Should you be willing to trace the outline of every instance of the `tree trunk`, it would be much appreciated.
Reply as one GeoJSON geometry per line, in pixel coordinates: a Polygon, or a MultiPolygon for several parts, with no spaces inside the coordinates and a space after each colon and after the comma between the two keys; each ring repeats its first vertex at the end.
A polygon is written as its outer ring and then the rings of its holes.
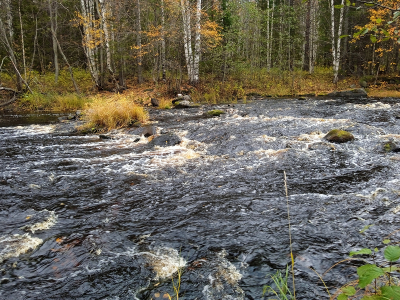
{"type": "Polygon", "coordinates": [[[188,75],[190,82],[193,77],[193,72],[192,63],[193,59],[192,52],[191,31],[191,17],[190,6],[188,0],[181,0],[181,5],[183,21],[184,46],[184,49],[186,62],[188,73],[188,75]]]}
{"type": "Polygon", "coordinates": [[[199,65],[201,50],[201,0],[197,0],[196,11],[196,23],[195,42],[195,46],[193,64],[193,78],[191,78],[191,83],[195,85],[199,82],[199,65]]]}
{"type": "Polygon", "coordinates": [[[26,59],[25,51],[24,34],[22,21],[21,8],[21,1],[19,1],[19,5],[18,9],[20,25],[21,39],[22,54],[24,73],[24,79],[26,82],[27,78],[26,59]]]}
{"type": "Polygon", "coordinates": [[[79,94],[80,92],[79,88],[74,78],[73,71],[71,66],[68,61],[68,60],[63,51],[54,31],[52,31],[52,34],[58,48],[58,49],[62,56],[64,60],[68,67],[71,79],[71,82],[72,80],[76,92],[79,94]]]}
{"type": "Polygon", "coordinates": [[[165,19],[164,4],[164,0],[161,0],[161,20],[162,24],[161,31],[161,56],[162,76],[162,80],[165,81],[166,79],[166,53],[165,34],[165,19]]]}
{"type": "Polygon", "coordinates": [[[5,24],[0,16],[0,39],[3,44],[10,59],[12,63],[16,77],[16,86],[18,92],[22,91],[22,84],[23,80],[19,71],[18,67],[18,63],[14,52],[13,43],[13,38],[14,34],[12,28],[11,8],[9,0],[5,0],[6,7],[7,23],[5,24]]]}
{"type": "Polygon", "coordinates": [[[118,92],[119,88],[118,82],[116,79],[112,61],[112,56],[110,44],[110,34],[108,18],[111,17],[112,11],[108,1],[103,0],[99,0],[100,6],[100,8],[101,22],[104,35],[104,40],[106,55],[106,63],[107,69],[111,76],[113,84],[118,92]]]}
{"type": "Polygon", "coordinates": [[[338,80],[338,74],[340,65],[341,47],[340,48],[341,41],[340,37],[342,33],[343,18],[344,12],[344,0],[341,1],[340,15],[339,16],[338,24],[335,24],[335,13],[334,0],[330,0],[331,18],[331,31],[332,45],[333,67],[333,83],[337,84],[338,80]],[[337,26],[337,30],[336,32],[336,28],[337,26]]]}
{"type": "Polygon", "coordinates": [[[58,15],[57,8],[58,4],[57,1],[49,0],[48,3],[49,7],[50,19],[50,26],[52,34],[53,51],[54,57],[55,78],[55,81],[57,84],[58,80],[59,74],[60,68],[59,70],[58,52],[57,39],[56,41],[57,31],[57,13],[58,15]]]}
{"type": "Polygon", "coordinates": [[[141,13],[140,0],[137,0],[136,4],[136,18],[137,16],[136,23],[136,39],[138,55],[137,56],[137,64],[138,82],[139,84],[143,82],[142,67],[142,50],[141,31],[142,31],[141,26],[141,13]]]}
{"type": "Polygon", "coordinates": [[[82,24],[84,37],[83,38],[83,45],[87,59],[88,63],[88,67],[96,87],[100,89],[101,87],[100,77],[95,52],[97,46],[93,35],[95,31],[95,25],[94,4],[94,0],[81,0],[81,5],[83,21],[82,24]]]}

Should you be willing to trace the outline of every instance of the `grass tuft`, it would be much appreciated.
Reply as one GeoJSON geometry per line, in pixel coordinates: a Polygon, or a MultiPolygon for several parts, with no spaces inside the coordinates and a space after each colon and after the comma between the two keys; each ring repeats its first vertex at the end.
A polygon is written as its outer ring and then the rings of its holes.
{"type": "Polygon", "coordinates": [[[146,110],[127,97],[122,95],[114,95],[107,98],[99,96],[94,96],[91,103],[87,104],[86,108],[84,111],[84,117],[87,123],[80,129],[85,130],[93,128],[97,131],[103,131],[130,126],[137,122],[144,123],[148,120],[148,114],[146,110]]]}

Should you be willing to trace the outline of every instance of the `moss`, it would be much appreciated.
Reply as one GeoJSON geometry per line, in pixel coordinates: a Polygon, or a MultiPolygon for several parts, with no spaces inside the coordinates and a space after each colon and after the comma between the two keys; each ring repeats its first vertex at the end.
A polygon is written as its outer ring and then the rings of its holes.
{"type": "Polygon", "coordinates": [[[395,144],[392,142],[388,142],[384,144],[383,148],[385,152],[390,152],[397,148],[396,144],[395,144]]]}
{"type": "Polygon", "coordinates": [[[208,111],[207,114],[209,116],[220,116],[221,114],[225,114],[225,112],[221,110],[210,110],[212,111],[208,111]]]}
{"type": "Polygon", "coordinates": [[[337,129],[332,129],[324,138],[330,142],[343,143],[354,140],[354,136],[349,132],[343,130],[337,129]]]}

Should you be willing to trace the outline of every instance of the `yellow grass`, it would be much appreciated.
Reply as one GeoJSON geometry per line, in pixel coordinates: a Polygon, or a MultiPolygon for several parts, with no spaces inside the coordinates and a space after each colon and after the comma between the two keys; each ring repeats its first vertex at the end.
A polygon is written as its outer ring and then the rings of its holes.
{"type": "Polygon", "coordinates": [[[94,96],[92,102],[87,105],[84,111],[84,115],[87,122],[83,129],[94,128],[99,131],[103,131],[130,126],[137,122],[144,123],[148,120],[148,114],[145,109],[137,104],[131,99],[124,95],[115,95],[107,97],[94,96]]]}
{"type": "Polygon", "coordinates": [[[385,98],[387,97],[400,98],[400,91],[394,90],[383,90],[373,89],[369,89],[368,91],[368,95],[371,97],[380,97],[385,98]]]}

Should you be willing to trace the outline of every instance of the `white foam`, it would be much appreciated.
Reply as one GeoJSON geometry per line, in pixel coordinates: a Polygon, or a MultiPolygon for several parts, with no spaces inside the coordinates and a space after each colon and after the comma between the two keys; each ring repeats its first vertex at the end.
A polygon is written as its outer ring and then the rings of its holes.
{"type": "Polygon", "coordinates": [[[21,235],[17,234],[10,236],[4,236],[0,237],[0,263],[7,259],[12,257],[16,257],[29,251],[30,250],[34,250],[38,246],[44,242],[41,238],[32,237],[28,234],[21,235]]]}
{"type": "Polygon", "coordinates": [[[379,102],[375,103],[361,104],[356,104],[355,103],[354,108],[359,109],[373,110],[384,109],[390,109],[391,107],[391,105],[390,104],[386,104],[379,102]]]}
{"type": "MultiPolygon", "coordinates": [[[[45,219],[40,222],[32,224],[27,225],[21,228],[21,229],[25,230],[30,231],[33,233],[36,231],[49,229],[57,223],[58,216],[57,215],[56,216],[54,211],[48,211],[46,209],[37,213],[47,214],[48,215],[45,219]]],[[[28,220],[36,215],[29,215],[25,218],[28,220]]]]}
{"type": "Polygon", "coordinates": [[[183,259],[175,249],[169,248],[159,248],[154,251],[148,252],[140,252],[139,255],[144,256],[156,274],[156,280],[161,279],[169,278],[173,276],[179,269],[185,267],[187,262],[183,259]]]}

